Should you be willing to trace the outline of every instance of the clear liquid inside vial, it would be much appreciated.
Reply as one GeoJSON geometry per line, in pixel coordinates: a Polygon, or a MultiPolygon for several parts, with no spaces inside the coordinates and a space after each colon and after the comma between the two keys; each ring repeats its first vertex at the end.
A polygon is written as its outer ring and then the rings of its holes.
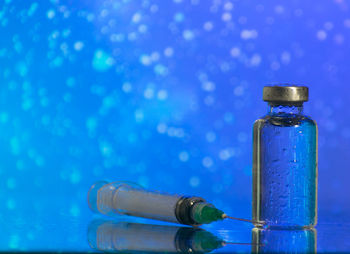
{"type": "Polygon", "coordinates": [[[269,112],[264,118],[260,119],[255,122],[253,132],[254,136],[253,187],[253,219],[259,222],[263,222],[266,227],[291,227],[289,228],[310,227],[316,225],[317,221],[317,125],[313,120],[302,114],[302,106],[298,107],[294,106],[277,106],[269,108],[269,112]]]}

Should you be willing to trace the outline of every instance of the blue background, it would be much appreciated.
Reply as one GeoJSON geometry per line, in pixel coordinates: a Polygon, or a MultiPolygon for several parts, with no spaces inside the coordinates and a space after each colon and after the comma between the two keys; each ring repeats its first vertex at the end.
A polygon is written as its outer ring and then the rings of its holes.
{"type": "Polygon", "coordinates": [[[50,246],[57,246],[53,238],[63,233],[53,230],[49,238],[42,218],[51,214],[56,224],[67,223],[67,218],[78,223],[70,230],[74,242],[81,229],[80,223],[94,217],[87,207],[86,194],[91,184],[101,179],[134,181],[150,189],[202,196],[233,216],[251,217],[252,151],[252,126],[254,121],[266,113],[267,105],[262,100],[262,88],[265,84],[287,82],[309,85],[310,101],[305,104],[305,111],[319,124],[319,222],[349,221],[350,209],[349,165],[350,139],[349,87],[350,27],[349,4],[345,1],[248,1],[205,0],[81,1],[58,0],[48,1],[27,1],[3,0],[0,5],[0,174],[0,219],[5,222],[1,243],[1,249],[28,248],[39,245],[44,236],[50,246]],[[31,225],[29,230],[23,231],[20,226],[31,225]]]}

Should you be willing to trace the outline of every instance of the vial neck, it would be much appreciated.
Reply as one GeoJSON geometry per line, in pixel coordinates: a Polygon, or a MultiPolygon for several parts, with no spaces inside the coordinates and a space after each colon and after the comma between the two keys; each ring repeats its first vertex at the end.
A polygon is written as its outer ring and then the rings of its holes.
{"type": "Polygon", "coordinates": [[[303,106],[302,104],[290,105],[285,105],[269,104],[268,109],[268,114],[271,115],[298,115],[303,113],[303,106]]]}

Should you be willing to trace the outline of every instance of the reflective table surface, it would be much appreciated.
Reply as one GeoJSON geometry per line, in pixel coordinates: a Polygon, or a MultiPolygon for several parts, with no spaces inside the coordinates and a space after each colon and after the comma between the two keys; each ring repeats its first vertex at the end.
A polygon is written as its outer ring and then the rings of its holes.
{"type": "Polygon", "coordinates": [[[23,210],[7,209],[0,215],[1,229],[0,251],[81,252],[97,252],[110,251],[120,253],[184,253],[188,252],[201,253],[215,253],[254,252],[261,253],[280,252],[295,253],[350,252],[350,223],[339,221],[346,221],[345,215],[322,216],[316,229],[300,230],[258,230],[248,223],[233,221],[224,221],[203,226],[199,228],[186,227],[151,220],[122,216],[113,218],[97,215],[90,212],[87,206],[82,204],[83,207],[67,206],[63,199],[53,199],[46,201],[47,208],[39,208],[30,204],[30,199],[18,205],[25,209],[25,216],[23,210]]]}

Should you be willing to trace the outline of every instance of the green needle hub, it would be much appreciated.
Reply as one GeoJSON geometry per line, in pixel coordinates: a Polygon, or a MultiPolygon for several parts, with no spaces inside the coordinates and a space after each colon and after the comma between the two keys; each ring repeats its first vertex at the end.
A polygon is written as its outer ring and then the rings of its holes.
{"type": "Polygon", "coordinates": [[[212,205],[207,203],[202,202],[194,205],[192,209],[192,216],[195,221],[199,224],[208,224],[215,221],[222,220],[224,219],[224,212],[216,208],[212,205]]]}

